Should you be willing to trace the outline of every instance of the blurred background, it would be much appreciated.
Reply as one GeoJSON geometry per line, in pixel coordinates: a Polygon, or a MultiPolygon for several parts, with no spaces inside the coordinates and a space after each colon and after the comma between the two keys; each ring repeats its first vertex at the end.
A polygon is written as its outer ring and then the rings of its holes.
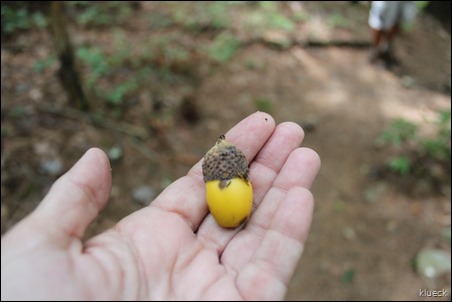
{"type": "Polygon", "coordinates": [[[101,1],[1,2],[1,228],[2,234],[36,207],[53,182],[66,171],[92,146],[102,148],[111,159],[113,186],[109,205],[89,229],[88,237],[108,228],[124,216],[147,205],[169,184],[186,173],[228,129],[253,112],[264,111],[274,116],[276,122],[293,121],[304,127],[306,137],[302,145],[318,151],[323,166],[312,190],[316,200],[316,208],[310,236],[288,291],[286,300],[426,300],[420,294],[423,289],[448,291],[448,298],[429,298],[450,300],[451,284],[451,158],[450,122],[451,68],[450,2],[418,1],[419,14],[396,38],[394,48],[397,63],[390,68],[369,62],[370,30],[367,24],[370,1],[268,1],[181,2],[101,1]]]}

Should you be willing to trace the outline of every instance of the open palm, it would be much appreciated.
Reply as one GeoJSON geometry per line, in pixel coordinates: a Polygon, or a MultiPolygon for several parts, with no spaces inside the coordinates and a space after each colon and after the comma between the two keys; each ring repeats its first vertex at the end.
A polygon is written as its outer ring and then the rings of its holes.
{"type": "Polygon", "coordinates": [[[220,300],[272,300],[284,298],[288,284],[304,247],[313,213],[313,198],[309,190],[319,169],[320,161],[315,151],[299,147],[304,135],[299,125],[288,122],[276,126],[271,116],[258,112],[244,119],[226,134],[226,138],[243,152],[250,163],[250,178],[254,188],[253,212],[249,221],[241,227],[232,230],[219,227],[208,212],[200,161],[185,176],[173,183],[148,206],[126,217],[109,230],[83,242],[82,237],[88,226],[107,202],[111,187],[111,178],[108,160],[100,149],[92,149],[67,173],[58,180],[37,209],[2,237],[1,268],[1,299],[67,299],[220,300]]]}

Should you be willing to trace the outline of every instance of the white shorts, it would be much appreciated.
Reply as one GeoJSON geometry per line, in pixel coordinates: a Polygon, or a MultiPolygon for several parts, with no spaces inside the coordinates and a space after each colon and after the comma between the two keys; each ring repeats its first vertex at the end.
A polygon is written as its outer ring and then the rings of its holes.
{"type": "Polygon", "coordinates": [[[413,1],[372,1],[368,22],[370,27],[377,30],[387,30],[391,28],[395,25],[404,23],[412,21],[416,17],[417,9],[413,1]]]}

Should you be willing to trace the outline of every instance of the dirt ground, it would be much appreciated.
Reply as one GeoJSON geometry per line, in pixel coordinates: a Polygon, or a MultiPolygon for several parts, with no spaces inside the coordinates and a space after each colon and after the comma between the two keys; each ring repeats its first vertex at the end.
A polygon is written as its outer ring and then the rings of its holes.
{"type": "MultiPolygon", "coordinates": [[[[38,74],[32,70],[35,58],[47,58],[52,51],[52,45],[46,31],[28,31],[2,44],[1,74],[2,150],[1,156],[2,234],[34,208],[56,178],[67,169],[91,146],[98,146],[109,152],[113,146],[121,146],[123,154],[120,160],[112,161],[113,187],[109,205],[91,227],[88,236],[108,228],[121,218],[145,205],[133,200],[131,191],[142,185],[150,186],[153,195],[157,195],[167,185],[187,172],[191,165],[200,159],[220,134],[257,109],[256,98],[265,98],[267,108],[277,122],[293,121],[304,127],[306,135],[303,145],[313,149],[321,156],[322,166],[312,191],[316,201],[316,209],[309,239],[289,288],[286,300],[426,300],[418,295],[420,289],[452,291],[450,273],[434,279],[424,279],[413,270],[413,259],[423,247],[441,248],[450,253],[450,244],[441,237],[442,230],[450,228],[451,210],[450,175],[441,186],[440,193],[435,192],[422,180],[400,181],[392,177],[373,177],[372,173],[388,160],[391,151],[375,144],[375,140],[394,118],[400,117],[421,124],[433,119],[435,110],[450,107],[450,81],[451,57],[450,34],[428,15],[420,15],[412,29],[399,37],[395,50],[401,65],[391,71],[368,63],[368,49],[359,45],[370,38],[366,22],[368,8],[366,3],[353,6],[345,0],[322,7],[309,1],[301,6],[312,17],[299,25],[289,38],[298,42],[286,48],[271,47],[272,38],[244,45],[225,63],[213,69],[194,86],[176,85],[163,96],[168,108],[174,108],[187,90],[201,109],[199,122],[190,123],[175,114],[150,120],[153,112],[149,100],[153,95],[151,90],[141,89],[124,119],[131,124],[144,124],[160,132],[141,141],[107,127],[99,127],[77,116],[57,115],[41,111],[42,105],[66,105],[67,101],[55,76],[55,69],[49,68],[38,74]],[[333,10],[358,15],[349,26],[327,26],[326,17],[333,10]],[[53,175],[43,172],[43,162],[62,163],[61,171],[53,175]],[[327,43],[333,40],[350,41],[349,48],[327,43]],[[325,41],[325,46],[302,46],[305,41],[325,41]]],[[[72,28],[74,43],[105,43],[112,37],[107,29],[97,31],[72,28]]],[[[133,24],[122,30],[133,32],[130,39],[145,37],[147,28],[140,23],[140,19],[156,7],[148,3],[142,5],[133,24]]],[[[271,37],[286,38],[285,34],[271,32],[271,37]]]]}

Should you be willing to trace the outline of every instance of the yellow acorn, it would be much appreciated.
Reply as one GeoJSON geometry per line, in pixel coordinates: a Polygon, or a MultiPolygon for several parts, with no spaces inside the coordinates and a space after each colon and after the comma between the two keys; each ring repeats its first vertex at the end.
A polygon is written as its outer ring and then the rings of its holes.
{"type": "Polygon", "coordinates": [[[253,194],[252,185],[249,179],[249,168],[245,157],[241,151],[233,145],[225,140],[225,136],[221,135],[215,146],[210,149],[204,157],[202,165],[203,174],[206,185],[206,197],[208,208],[218,224],[223,227],[228,228],[235,228],[248,219],[252,210],[253,194]]]}

